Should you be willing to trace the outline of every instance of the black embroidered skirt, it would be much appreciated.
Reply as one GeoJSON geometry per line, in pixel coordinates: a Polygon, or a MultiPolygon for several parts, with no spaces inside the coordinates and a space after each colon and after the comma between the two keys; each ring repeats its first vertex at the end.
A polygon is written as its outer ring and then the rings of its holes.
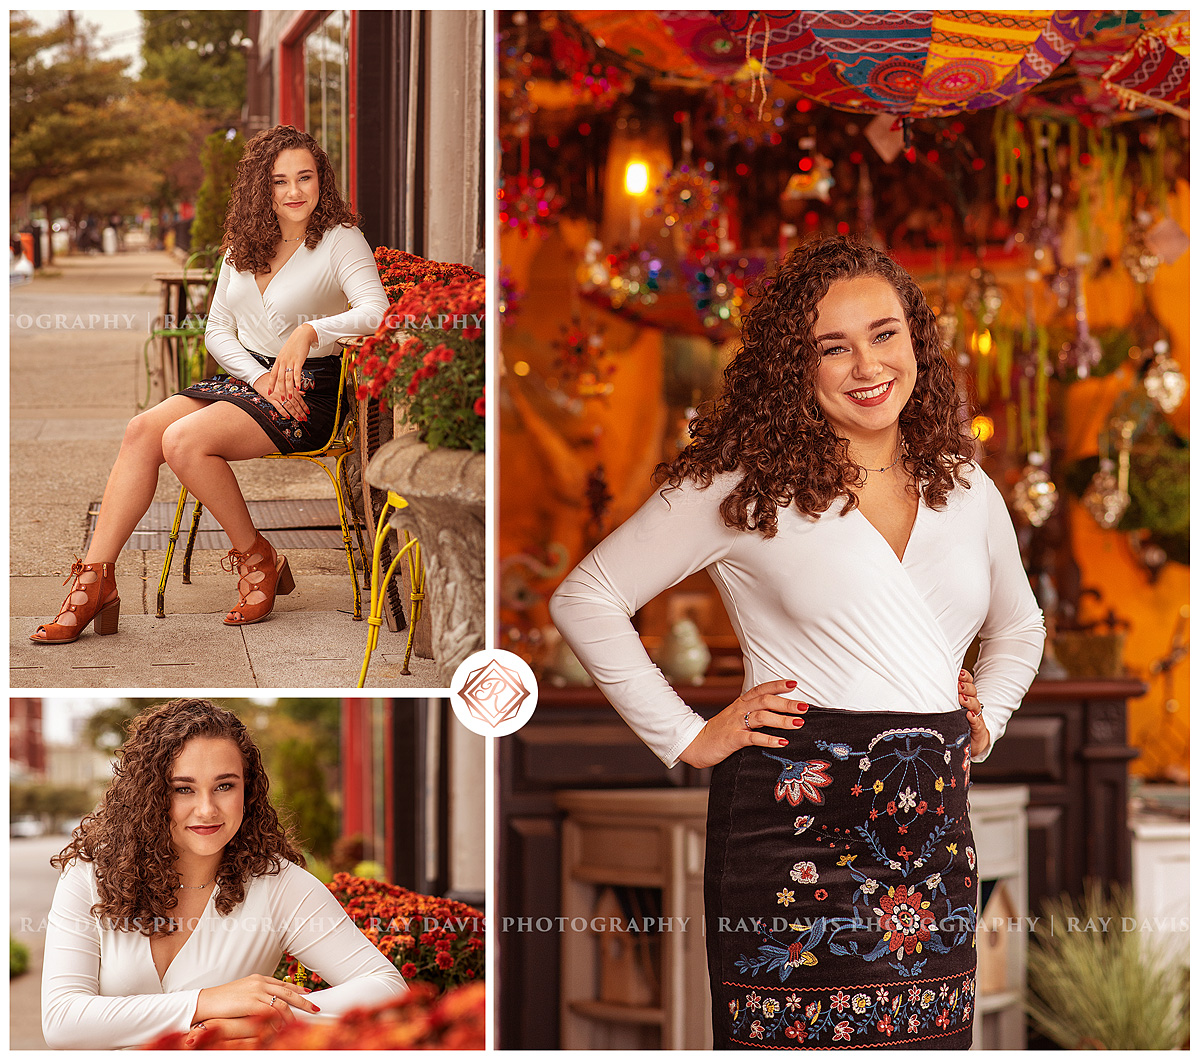
{"type": "Polygon", "coordinates": [[[966,793],[969,776],[969,728],[965,710],[928,714],[849,711],[810,707],[799,731],[763,730],[790,740],[786,748],[744,748],[714,768],[709,799],[705,886],[706,931],[716,1047],[969,1049],[975,990],[977,880],[966,793]]]}
{"type": "MultiPolygon", "coordinates": [[[[322,448],[329,440],[335,426],[341,365],[338,355],[307,360],[301,373],[304,383],[304,399],[310,412],[307,421],[299,421],[281,414],[249,384],[223,373],[201,380],[178,393],[202,400],[231,402],[248,412],[264,430],[280,452],[298,452],[322,448]]],[[[253,358],[269,369],[275,360],[252,352],[253,358]]]]}

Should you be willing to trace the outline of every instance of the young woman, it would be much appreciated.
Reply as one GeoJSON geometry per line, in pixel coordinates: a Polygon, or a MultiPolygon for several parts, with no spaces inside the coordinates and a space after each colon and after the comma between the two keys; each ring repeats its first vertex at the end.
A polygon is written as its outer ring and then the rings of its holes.
{"type": "Polygon", "coordinates": [[[42,985],[42,1024],[50,1048],[117,1048],[143,1045],[165,1032],[184,1031],[201,1024],[229,1039],[244,1039],[264,1014],[278,1024],[297,1019],[332,1019],[354,1008],[381,1004],[407,990],[400,974],[351,921],[325,886],[301,867],[301,857],[271,804],[260,752],[239,718],[206,700],[188,699],[161,705],[136,719],[100,808],[82,821],[69,844],[51,863],[62,872],[49,917],[42,985]],[[335,987],[317,993],[272,978],[284,953],[291,954],[335,987]]]}
{"type": "Polygon", "coordinates": [[[602,691],[664,763],[712,767],[705,872],[706,930],[717,1047],[970,1047],[974,990],[975,858],[965,800],[970,761],[985,758],[1036,673],[1045,634],[1002,498],[977,465],[931,312],[917,284],[887,256],[852,240],[836,237],[813,241],[787,256],[772,284],[746,316],[742,349],[729,366],[721,400],[692,424],[693,443],[657,476],[662,488],[569,575],[550,602],[554,621],[602,691]],[[707,722],[690,709],[649,660],[629,619],[649,599],[703,567],[713,578],[744,650],[744,693],[707,722]],[[983,639],[974,681],[960,666],[976,633],[983,639]]]}
{"type": "Polygon", "coordinates": [[[288,564],[255,528],[229,462],[320,447],[329,439],[335,419],[340,366],[337,338],[373,332],[388,306],[370,246],[356,226],[361,219],[341,199],[329,159],[311,135],[281,125],[251,138],[238,167],[221,248],[225,256],[206,331],[206,347],[227,372],[194,385],[132,419],[109,477],[87,555],[71,567],[72,587],[55,621],[38,627],[29,639],[42,644],[74,643],[91,621],[100,635],[117,633],[120,605],[114,570],[116,557],[151,503],[164,461],[225,530],[232,546],[222,565],[238,574],[239,601],[223,619],[228,626],[257,623],[271,615],[276,597],[295,588],[288,564]]]}

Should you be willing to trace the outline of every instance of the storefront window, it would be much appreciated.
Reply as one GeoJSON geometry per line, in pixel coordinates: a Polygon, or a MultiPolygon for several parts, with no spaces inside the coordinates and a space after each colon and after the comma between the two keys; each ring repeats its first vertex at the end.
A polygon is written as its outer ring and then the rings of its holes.
{"type": "Polygon", "coordinates": [[[339,185],[344,191],[349,188],[350,38],[350,11],[336,11],[329,14],[305,39],[305,73],[306,81],[304,127],[325,149],[338,176],[339,185]]]}

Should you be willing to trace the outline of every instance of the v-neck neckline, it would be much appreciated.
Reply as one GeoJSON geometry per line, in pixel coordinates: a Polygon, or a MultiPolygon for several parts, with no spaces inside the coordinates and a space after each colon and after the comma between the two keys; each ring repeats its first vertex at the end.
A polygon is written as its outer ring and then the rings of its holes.
{"type": "Polygon", "coordinates": [[[891,544],[883,534],[857,505],[852,511],[862,519],[886,549],[889,554],[897,560],[899,564],[903,566],[921,518],[921,513],[924,506],[924,498],[919,494],[917,504],[917,510],[902,550],[898,555],[891,544]]]}
{"type": "Polygon", "coordinates": [[[204,907],[198,917],[197,922],[179,949],[171,959],[160,976],[155,961],[150,938],[146,937],[151,964],[160,985],[165,990],[165,979],[176,962],[188,947],[207,915],[210,906],[217,890],[214,885],[207,898],[204,907]]]}
{"type": "Polygon", "coordinates": [[[278,268],[274,270],[267,283],[264,288],[258,288],[257,279],[256,273],[254,280],[257,289],[259,290],[260,298],[264,300],[271,285],[274,281],[303,248],[305,243],[301,240],[300,246],[295,249],[292,253],[278,268]]]}

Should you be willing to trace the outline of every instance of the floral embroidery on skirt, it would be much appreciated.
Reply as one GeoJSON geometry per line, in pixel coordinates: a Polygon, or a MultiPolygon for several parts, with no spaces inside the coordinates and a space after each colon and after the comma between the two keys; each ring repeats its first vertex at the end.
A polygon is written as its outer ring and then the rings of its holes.
{"type": "MultiPolygon", "coordinates": [[[[335,426],[337,406],[337,391],[341,376],[340,357],[331,356],[309,360],[301,372],[303,395],[309,410],[308,420],[300,421],[282,414],[250,385],[237,378],[221,373],[197,382],[179,393],[202,400],[231,402],[246,410],[264,430],[281,452],[301,452],[321,448],[328,442],[335,426]]],[[[252,353],[256,360],[269,369],[274,359],[252,353]]]]}
{"type": "Polygon", "coordinates": [[[842,711],[812,707],[800,732],[763,731],[789,738],[788,747],[742,749],[714,768],[710,793],[705,881],[706,925],[716,1047],[819,1048],[891,1047],[929,1049],[970,1047],[974,1003],[977,882],[966,795],[969,773],[969,728],[964,710],[932,714],[842,711]]]}

